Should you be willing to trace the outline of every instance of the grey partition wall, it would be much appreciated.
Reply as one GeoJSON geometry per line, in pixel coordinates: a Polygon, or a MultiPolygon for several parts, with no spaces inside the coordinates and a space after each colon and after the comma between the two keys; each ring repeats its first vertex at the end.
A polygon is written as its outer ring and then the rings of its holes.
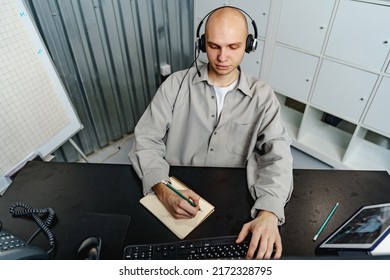
{"type": "MultiPolygon", "coordinates": [[[[29,0],[25,0],[33,17],[61,78],[85,128],[73,138],[87,155],[88,154],[132,132],[136,123],[161,83],[160,64],[170,64],[172,71],[188,68],[193,60],[194,45],[193,26],[193,0],[29,0]]],[[[77,158],[77,154],[71,146],[64,147],[56,153],[56,158],[70,160],[77,158]]]]}

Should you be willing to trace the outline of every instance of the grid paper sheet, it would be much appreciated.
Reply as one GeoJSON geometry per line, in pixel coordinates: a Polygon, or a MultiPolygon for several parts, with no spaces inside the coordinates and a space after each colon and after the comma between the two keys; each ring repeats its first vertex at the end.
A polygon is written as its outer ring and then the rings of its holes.
{"type": "Polygon", "coordinates": [[[26,10],[21,10],[13,0],[1,0],[0,11],[0,176],[4,175],[37,151],[43,145],[68,125],[71,120],[60,98],[56,93],[55,88],[41,57],[47,55],[45,49],[38,46],[31,37],[31,33],[26,26],[25,20],[28,15],[26,10]]]}

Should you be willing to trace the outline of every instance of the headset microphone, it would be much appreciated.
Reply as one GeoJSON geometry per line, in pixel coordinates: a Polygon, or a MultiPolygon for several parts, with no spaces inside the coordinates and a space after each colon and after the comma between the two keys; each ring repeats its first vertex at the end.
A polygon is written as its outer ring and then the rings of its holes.
{"type": "Polygon", "coordinates": [[[197,61],[200,54],[200,53],[199,49],[198,52],[196,47],[195,49],[195,60],[194,58],[195,68],[196,66],[198,76],[201,77],[201,75],[200,71],[198,67],[197,61]]]}

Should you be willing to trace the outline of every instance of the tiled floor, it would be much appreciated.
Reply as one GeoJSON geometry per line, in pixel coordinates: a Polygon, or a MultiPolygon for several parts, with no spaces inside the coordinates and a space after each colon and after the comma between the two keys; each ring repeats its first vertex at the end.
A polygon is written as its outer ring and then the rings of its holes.
{"type": "MultiPolygon", "coordinates": [[[[100,163],[130,164],[128,157],[129,152],[133,142],[133,135],[128,135],[122,139],[99,151],[89,156],[88,157],[89,162],[100,163]]],[[[292,152],[294,160],[293,167],[295,169],[332,169],[332,167],[322,162],[299,150],[292,147],[292,152]]]]}

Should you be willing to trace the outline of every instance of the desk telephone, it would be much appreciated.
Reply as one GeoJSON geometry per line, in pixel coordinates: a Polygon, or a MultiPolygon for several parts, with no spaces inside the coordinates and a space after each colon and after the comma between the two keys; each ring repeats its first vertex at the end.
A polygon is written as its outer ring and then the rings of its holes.
{"type": "Polygon", "coordinates": [[[22,259],[27,260],[48,259],[48,254],[43,250],[37,247],[29,245],[24,241],[8,231],[0,228],[0,260],[11,260],[22,259]]]}

